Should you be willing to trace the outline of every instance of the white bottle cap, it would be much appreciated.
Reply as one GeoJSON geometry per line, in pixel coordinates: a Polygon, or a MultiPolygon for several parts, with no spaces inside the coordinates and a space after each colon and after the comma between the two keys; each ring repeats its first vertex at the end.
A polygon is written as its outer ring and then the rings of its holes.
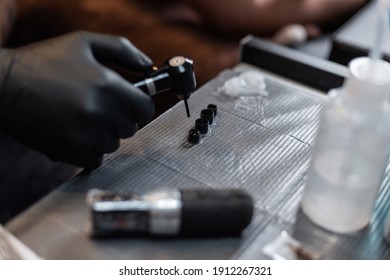
{"type": "Polygon", "coordinates": [[[383,102],[384,98],[387,98],[390,91],[390,63],[383,60],[374,60],[368,57],[360,57],[352,60],[349,65],[349,76],[345,82],[345,86],[347,93],[359,99],[383,102]]]}

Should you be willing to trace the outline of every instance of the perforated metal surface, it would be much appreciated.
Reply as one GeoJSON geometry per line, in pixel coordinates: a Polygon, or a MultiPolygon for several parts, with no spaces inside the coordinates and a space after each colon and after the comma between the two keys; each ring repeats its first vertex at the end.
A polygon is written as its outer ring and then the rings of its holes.
{"type": "Polygon", "coordinates": [[[303,189],[304,177],[309,161],[311,147],[317,125],[317,116],[325,97],[312,90],[266,73],[268,97],[248,100],[229,99],[213,94],[226,80],[250,68],[243,65],[233,70],[226,71],[196,92],[190,99],[191,119],[185,117],[184,104],[178,104],[139,132],[132,138],[123,142],[119,150],[106,158],[103,166],[91,174],[77,177],[62,186],[26,212],[9,223],[7,228],[43,258],[56,259],[257,259],[266,258],[261,249],[285,229],[303,243],[312,246],[324,259],[390,259],[390,248],[382,239],[382,225],[385,212],[389,205],[389,169],[384,180],[372,225],[366,230],[353,236],[338,236],[319,229],[308,221],[299,211],[299,203],[303,189]],[[144,193],[162,187],[169,188],[187,188],[208,187],[218,189],[235,187],[247,190],[255,200],[255,215],[250,225],[240,237],[200,239],[192,238],[178,238],[170,239],[133,237],[96,240],[89,238],[87,228],[89,217],[84,201],[86,190],[97,188],[144,193]],[[210,103],[218,104],[218,121],[210,137],[203,139],[203,143],[193,146],[187,145],[187,136],[201,110],[210,103]]]}

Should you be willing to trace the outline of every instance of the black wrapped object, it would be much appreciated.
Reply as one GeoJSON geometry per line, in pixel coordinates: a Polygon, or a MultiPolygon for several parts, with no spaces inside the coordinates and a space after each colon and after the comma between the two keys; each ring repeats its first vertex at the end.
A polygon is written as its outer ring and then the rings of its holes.
{"type": "Polygon", "coordinates": [[[175,236],[179,235],[188,236],[196,236],[237,235],[250,224],[253,213],[253,205],[252,198],[242,190],[234,189],[229,190],[197,189],[184,190],[170,189],[161,189],[142,196],[136,194],[118,193],[113,193],[101,190],[93,189],[87,193],[87,202],[91,210],[91,224],[92,236],[97,237],[113,235],[142,235],[175,236]]]}
{"type": "Polygon", "coordinates": [[[252,198],[244,191],[237,189],[227,190],[201,189],[199,190],[196,189],[192,190],[181,190],[181,198],[183,203],[181,225],[181,234],[186,235],[238,235],[248,226],[251,221],[253,213],[253,205],[252,198]]]}

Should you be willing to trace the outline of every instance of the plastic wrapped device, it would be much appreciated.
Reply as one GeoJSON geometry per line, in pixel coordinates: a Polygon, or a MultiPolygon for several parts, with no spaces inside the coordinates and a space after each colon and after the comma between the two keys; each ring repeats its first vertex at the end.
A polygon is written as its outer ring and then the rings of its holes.
{"type": "Polygon", "coordinates": [[[120,234],[125,235],[146,235],[173,236],[177,235],[196,236],[239,235],[251,222],[253,211],[253,202],[251,196],[243,190],[237,189],[224,190],[206,189],[162,189],[143,195],[128,193],[113,193],[97,189],[92,189],[87,194],[86,201],[91,211],[91,235],[95,237],[120,234]]]}
{"type": "Polygon", "coordinates": [[[389,156],[390,138],[390,110],[389,101],[390,79],[390,64],[382,60],[374,60],[367,57],[353,59],[349,66],[350,73],[342,88],[333,90],[330,95],[334,96],[324,106],[321,113],[320,122],[313,149],[311,162],[306,182],[306,186],[301,204],[303,212],[315,223],[328,230],[339,233],[351,233],[359,230],[368,225],[389,156]]]}

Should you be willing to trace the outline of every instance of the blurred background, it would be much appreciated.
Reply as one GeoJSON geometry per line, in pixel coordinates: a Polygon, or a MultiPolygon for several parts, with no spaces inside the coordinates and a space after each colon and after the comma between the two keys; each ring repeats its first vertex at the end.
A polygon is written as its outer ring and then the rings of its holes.
{"type": "MultiPolygon", "coordinates": [[[[124,36],[151,58],[157,66],[163,64],[167,58],[177,55],[183,55],[193,59],[198,85],[202,85],[214,77],[223,70],[235,66],[239,61],[239,40],[249,33],[281,43],[304,49],[311,43],[316,42],[314,49],[320,55],[324,55],[323,47],[326,42],[322,40],[341,25],[367,1],[359,0],[221,0],[109,0],[14,0],[17,8],[13,24],[9,23],[11,17],[4,7],[13,0],[0,0],[0,31],[10,28],[8,40],[2,39],[5,47],[14,48],[77,30],[85,30],[124,36]],[[291,35],[283,33],[285,27],[297,23],[305,30],[299,40],[281,41],[280,35],[287,37],[291,35]]],[[[50,161],[47,157],[26,148],[0,132],[0,210],[0,223],[5,222],[53,189],[79,172],[78,168],[66,164],[50,161]]],[[[162,95],[154,96],[156,104],[156,117],[171,107],[179,101],[175,95],[162,95]]],[[[134,74],[111,65],[130,81],[138,77],[134,74]]]]}

